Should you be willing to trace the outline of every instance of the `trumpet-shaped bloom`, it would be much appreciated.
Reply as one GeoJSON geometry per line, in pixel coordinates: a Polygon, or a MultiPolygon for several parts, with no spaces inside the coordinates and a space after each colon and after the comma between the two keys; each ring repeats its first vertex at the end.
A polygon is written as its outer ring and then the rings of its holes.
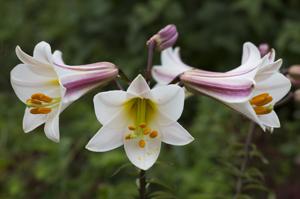
{"type": "Polygon", "coordinates": [[[291,86],[290,82],[286,77],[279,73],[279,69],[282,63],[281,59],[275,61],[275,54],[274,49],[262,58],[258,48],[251,43],[248,42],[244,44],[241,66],[225,73],[205,71],[191,67],[183,63],[179,56],[178,49],[168,49],[162,52],[162,66],[157,66],[153,68],[152,73],[157,82],[161,84],[166,84],[171,82],[174,78],[178,77],[188,90],[210,96],[224,103],[228,106],[241,113],[261,126],[262,130],[277,128],[281,126],[279,120],[273,109],[275,104],[286,95],[291,86]]]}
{"type": "Polygon", "coordinates": [[[18,45],[16,48],[16,53],[18,57],[23,63],[16,66],[11,72],[11,84],[18,98],[27,105],[23,120],[23,128],[26,133],[31,131],[43,124],[45,124],[44,129],[46,136],[57,143],[59,140],[59,114],[70,104],[91,89],[104,83],[114,78],[118,73],[118,71],[114,65],[107,62],[103,62],[82,66],[68,66],[63,63],[60,51],[56,51],[52,54],[50,45],[45,42],[39,42],[34,49],[33,56],[31,56],[22,51],[18,45]]]}
{"type": "Polygon", "coordinates": [[[131,162],[140,169],[147,170],[154,164],[158,157],[162,142],[173,145],[184,145],[193,141],[193,137],[177,122],[183,110],[184,102],[184,92],[182,88],[176,85],[171,85],[156,87],[151,90],[143,77],[140,75],[133,80],[127,91],[110,91],[97,94],[94,98],[94,103],[96,115],[99,121],[103,126],[88,143],[86,149],[97,152],[103,152],[111,150],[124,145],[125,151],[131,162]]]}

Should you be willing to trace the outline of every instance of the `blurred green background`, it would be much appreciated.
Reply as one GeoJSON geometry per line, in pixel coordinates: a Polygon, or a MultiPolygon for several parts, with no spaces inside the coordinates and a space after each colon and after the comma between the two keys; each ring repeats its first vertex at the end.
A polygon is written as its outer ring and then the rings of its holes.
{"type": "MultiPolygon", "coordinates": [[[[67,64],[80,64],[106,60],[114,62],[132,78],[145,70],[147,50],[144,43],[150,36],[168,23],[176,24],[180,35],[177,44],[181,49],[183,60],[190,65],[214,71],[225,71],[240,65],[242,45],[246,40],[258,44],[266,42],[276,49],[278,57],[283,57],[285,67],[294,64],[300,63],[300,2],[296,0],[252,0],[220,1],[214,0],[190,1],[170,0],[142,1],[132,0],[125,1],[119,0],[62,1],[14,0],[8,1],[0,0],[0,151],[0,198],[80,198],[129,199],[137,197],[136,179],[138,170],[130,164],[122,148],[106,153],[95,153],[87,151],[84,146],[100,127],[93,110],[92,97],[101,90],[115,89],[114,84],[101,89],[97,89],[70,106],[61,116],[60,122],[61,134],[61,142],[56,144],[45,138],[42,127],[26,135],[22,130],[22,121],[24,106],[15,96],[11,87],[9,77],[10,70],[20,62],[14,52],[15,46],[19,45],[30,54],[37,43],[43,40],[51,44],[52,48],[62,50],[67,64]]],[[[244,142],[249,121],[215,101],[203,96],[187,98],[184,112],[180,121],[196,139],[192,144],[183,147],[163,146],[159,160],[147,174],[151,182],[149,189],[161,196],[156,198],[201,199],[232,198],[236,180],[236,170],[240,161],[241,148],[239,144],[244,142]]],[[[251,198],[272,199],[300,199],[300,139],[299,106],[294,102],[291,102],[277,110],[283,127],[272,134],[257,129],[255,136],[257,152],[250,161],[249,169],[255,170],[260,181],[257,186],[249,187],[243,191],[251,198]]],[[[155,53],[155,63],[159,65],[159,54],[155,53]]]]}

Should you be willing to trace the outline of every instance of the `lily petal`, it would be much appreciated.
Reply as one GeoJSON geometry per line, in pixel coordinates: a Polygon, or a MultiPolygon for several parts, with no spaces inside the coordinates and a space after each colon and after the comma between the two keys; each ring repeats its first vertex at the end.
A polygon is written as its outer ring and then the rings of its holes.
{"type": "Polygon", "coordinates": [[[132,97],[149,97],[149,94],[150,90],[149,86],[146,81],[143,77],[143,76],[139,74],[131,83],[127,90],[127,93],[132,97]]]}
{"type": "Polygon", "coordinates": [[[159,111],[170,119],[174,121],[177,121],[180,117],[183,111],[184,103],[184,95],[185,97],[184,91],[182,88],[176,85],[169,85],[167,86],[160,86],[155,88],[151,90],[151,95],[154,101],[157,103],[159,111]]]}
{"type": "Polygon", "coordinates": [[[160,126],[160,130],[162,134],[162,142],[173,145],[177,145],[179,146],[188,144],[194,140],[194,139],[181,125],[177,122],[175,122],[171,124],[166,126],[160,126]]]}
{"type": "Polygon", "coordinates": [[[281,99],[287,94],[291,87],[291,83],[290,80],[283,75],[279,73],[275,73],[266,79],[258,82],[255,88],[255,90],[253,94],[254,96],[259,94],[267,92],[268,93],[272,96],[273,100],[273,103],[275,103],[279,101],[281,99]]]}
{"type": "Polygon", "coordinates": [[[51,63],[53,62],[52,58],[52,54],[50,45],[47,43],[43,41],[39,43],[35,46],[33,53],[33,57],[38,60],[47,64],[47,63],[51,63]]]}
{"type": "Polygon", "coordinates": [[[23,119],[23,129],[25,133],[31,132],[33,130],[44,123],[47,119],[47,115],[43,115],[31,114],[29,108],[27,108],[26,107],[25,112],[23,119]]]}
{"type": "Polygon", "coordinates": [[[260,115],[259,118],[261,120],[262,124],[269,128],[280,128],[280,122],[278,117],[276,113],[274,112],[276,111],[272,111],[271,113],[264,115],[260,115]]]}
{"type": "Polygon", "coordinates": [[[121,126],[116,126],[114,122],[112,122],[102,127],[93,137],[88,143],[86,146],[87,149],[91,151],[98,152],[103,152],[111,150],[119,147],[123,145],[123,135],[126,130],[126,126],[120,127],[121,126]]]}
{"type": "Polygon", "coordinates": [[[161,146],[161,140],[158,138],[154,138],[156,139],[152,139],[146,140],[146,144],[144,148],[140,148],[138,142],[141,140],[137,139],[133,139],[127,140],[124,139],[124,145],[125,151],[130,161],[137,167],[143,170],[148,170],[156,161],[159,155],[161,146]]]}
{"type": "Polygon", "coordinates": [[[126,101],[127,97],[127,93],[124,91],[119,91],[115,90],[117,91],[112,91],[102,92],[94,96],[94,105],[95,111],[97,118],[102,125],[106,125],[108,123],[118,114],[119,114],[122,108],[123,103],[126,101]]]}
{"type": "Polygon", "coordinates": [[[60,114],[59,108],[57,111],[53,110],[53,113],[50,113],[44,127],[44,131],[46,136],[51,140],[55,142],[59,142],[60,138],[59,125],[59,112],[60,114]]]}

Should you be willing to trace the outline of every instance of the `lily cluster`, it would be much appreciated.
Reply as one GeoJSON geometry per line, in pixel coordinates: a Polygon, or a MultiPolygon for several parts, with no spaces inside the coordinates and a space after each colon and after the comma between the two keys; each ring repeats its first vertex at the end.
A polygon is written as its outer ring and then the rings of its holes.
{"type": "MultiPolygon", "coordinates": [[[[195,94],[206,95],[223,103],[229,107],[241,113],[258,124],[264,130],[271,130],[280,127],[280,122],[274,110],[275,104],[284,97],[289,90],[291,85],[289,80],[278,71],[283,63],[281,59],[275,61],[275,50],[269,50],[266,45],[259,48],[248,42],[243,46],[242,64],[238,67],[225,73],[208,71],[187,65],[181,60],[178,48],[172,48],[178,37],[178,33],[175,25],[168,25],[153,36],[148,40],[149,54],[147,72],[151,72],[158,85],[151,89],[142,75],[138,75],[128,86],[127,90],[115,90],[97,93],[94,98],[94,106],[96,115],[102,127],[86,145],[86,149],[97,152],[105,152],[124,145],[125,151],[130,161],[140,169],[147,170],[154,164],[158,157],[162,142],[172,145],[185,145],[193,141],[193,137],[177,121],[183,112],[185,95],[185,89],[195,94]],[[152,56],[155,48],[161,51],[161,65],[152,67],[152,56]]],[[[53,141],[58,142],[60,138],[59,127],[59,114],[72,103],[91,90],[117,80],[120,70],[117,66],[109,62],[99,62],[91,64],[72,66],[64,63],[61,52],[56,50],[52,53],[50,45],[45,42],[40,42],[35,46],[32,57],[22,51],[20,47],[16,46],[16,54],[22,63],[17,65],[11,72],[11,84],[17,96],[26,106],[23,121],[23,128],[25,133],[30,132],[43,124],[46,136],[53,141]]]]}

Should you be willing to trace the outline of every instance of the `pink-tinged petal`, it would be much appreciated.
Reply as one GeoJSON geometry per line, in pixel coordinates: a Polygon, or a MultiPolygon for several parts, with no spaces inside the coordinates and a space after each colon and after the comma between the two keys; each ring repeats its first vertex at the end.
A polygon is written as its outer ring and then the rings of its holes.
{"type": "Polygon", "coordinates": [[[283,75],[279,73],[275,73],[268,78],[257,82],[253,95],[253,96],[258,95],[262,93],[267,93],[271,95],[273,99],[272,104],[276,103],[277,102],[283,98],[289,91],[291,87],[291,83],[290,80],[283,75]]]}
{"type": "Polygon", "coordinates": [[[280,128],[280,122],[278,117],[276,113],[274,112],[276,111],[272,111],[271,113],[263,115],[260,115],[258,116],[262,124],[266,126],[268,128],[280,128]]]}
{"type": "Polygon", "coordinates": [[[113,63],[107,62],[99,62],[90,64],[82,65],[73,66],[69,65],[66,65],[62,63],[61,62],[62,59],[58,57],[62,55],[59,55],[57,52],[56,55],[55,62],[54,64],[58,67],[64,69],[72,70],[77,71],[93,71],[98,70],[111,69],[115,69],[116,67],[113,63]]]}
{"type": "Polygon", "coordinates": [[[47,76],[50,77],[56,76],[56,73],[53,68],[51,64],[52,63],[47,63],[36,58],[32,57],[24,52],[23,52],[19,46],[17,46],[16,49],[16,54],[21,61],[29,66],[32,71],[37,74],[47,77],[47,76]]]}
{"type": "Polygon", "coordinates": [[[102,125],[105,125],[111,121],[115,116],[121,112],[123,104],[124,104],[127,98],[127,94],[125,91],[121,91],[117,90],[118,91],[112,91],[102,92],[94,96],[94,105],[95,111],[97,118],[102,125]]]}
{"type": "Polygon", "coordinates": [[[140,139],[130,139],[128,140],[124,139],[124,145],[125,151],[129,159],[134,165],[140,169],[144,170],[148,170],[156,161],[159,155],[161,146],[161,141],[159,137],[157,137],[153,139],[150,138],[145,140],[146,144],[144,148],[140,148],[139,143],[140,139]]]}
{"type": "Polygon", "coordinates": [[[102,126],[102,127],[93,137],[88,143],[86,146],[87,149],[91,151],[98,152],[103,152],[115,149],[123,145],[123,136],[125,131],[126,133],[126,126],[121,127],[115,125],[115,122],[110,122],[109,124],[102,126]]]}
{"type": "Polygon", "coordinates": [[[127,90],[127,92],[129,95],[129,97],[149,97],[149,94],[150,90],[149,86],[142,75],[139,74],[131,83],[127,90]]]}
{"type": "Polygon", "coordinates": [[[153,77],[158,83],[166,85],[173,81],[180,73],[175,69],[170,68],[172,67],[168,67],[154,66],[151,72],[153,77]]]}
{"type": "Polygon", "coordinates": [[[224,102],[234,103],[243,102],[247,101],[249,99],[253,89],[254,82],[250,79],[237,77],[215,78],[199,77],[200,76],[190,75],[188,71],[181,76],[181,80],[185,85],[188,90],[193,90],[217,99],[224,102]]]}
{"type": "Polygon", "coordinates": [[[163,86],[157,87],[151,90],[151,94],[153,101],[157,103],[157,108],[158,108],[160,113],[161,113],[168,117],[170,120],[177,121],[180,117],[182,113],[184,105],[184,89],[176,85],[169,85],[167,86],[163,86]]]}
{"type": "Polygon", "coordinates": [[[166,126],[160,126],[160,129],[159,129],[162,134],[162,142],[172,145],[177,145],[179,146],[188,144],[194,140],[194,139],[179,123],[175,122],[171,124],[166,126]]]}
{"type": "Polygon", "coordinates": [[[29,108],[26,108],[25,111],[23,119],[23,129],[25,133],[26,133],[30,132],[44,123],[47,119],[47,115],[39,114],[31,114],[29,108]]]}

